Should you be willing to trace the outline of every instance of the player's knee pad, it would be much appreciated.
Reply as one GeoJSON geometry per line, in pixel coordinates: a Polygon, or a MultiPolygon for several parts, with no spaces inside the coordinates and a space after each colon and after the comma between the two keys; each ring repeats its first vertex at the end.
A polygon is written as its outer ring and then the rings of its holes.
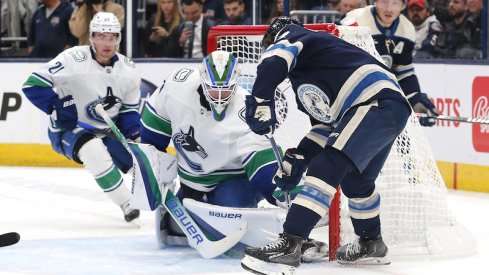
{"type": "Polygon", "coordinates": [[[335,194],[337,189],[326,182],[318,178],[311,176],[306,176],[305,184],[299,193],[295,198],[293,202],[295,204],[297,204],[307,208],[315,212],[322,217],[322,216],[326,215],[330,207],[333,198],[335,194]]]}
{"type": "Polygon", "coordinates": [[[355,219],[360,220],[372,219],[380,214],[380,207],[381,199],[379,193],[374,189],[372,193],[368,196],[361,198],[349,198],[348,200],[349,210],[351,218],[355,219]]]}
{"type": "Polygon", "coordinates": [[[102,140],[98,138],[94,138],[85,143],[79,150],[78,156],[85,166],[89,172],[96,177],[106,172],[109,168],[114,166],[112,159],[107,149],[102,140]]]}

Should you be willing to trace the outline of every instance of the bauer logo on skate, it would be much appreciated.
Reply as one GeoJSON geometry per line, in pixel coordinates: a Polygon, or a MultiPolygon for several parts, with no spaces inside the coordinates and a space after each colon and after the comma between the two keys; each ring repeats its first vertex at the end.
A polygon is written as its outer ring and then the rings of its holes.
{"type": "MultiPolygon", "coordinates": [[[[476,77],[473,82],[472,97],[472,117],[477,117],[482,118],[489,119],[489,77],[476,77]]],[[[489,152],[489,125],[486,125],[474,123],[472,126],[472,142],[475,150],[479,152],[489,152]]]]}
{"type": "Polygon", "coordinates": [[[310,114],[317,120],[326,123],[331,123],[332,119],[330,115],[330,107],[329,105],[330,101],[327,95],[320,89],[316,86],[311,84],[303,84],[298,87],[297,91],[298,97],[300,101],[309,114],[310,114]]]}

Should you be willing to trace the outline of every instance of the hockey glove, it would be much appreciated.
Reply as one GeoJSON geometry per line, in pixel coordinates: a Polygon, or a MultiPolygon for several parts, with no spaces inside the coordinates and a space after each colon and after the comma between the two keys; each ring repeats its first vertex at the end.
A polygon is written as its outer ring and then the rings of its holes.
{"type": "Polygon", "coordinates": [[[434,105],[425,93],[416,93],[415,95],[409,98],[409,102],[413,108],[414,112],[419,113],[427,115],[423,117],[419,117],[419,121],[422,126],[429,126],[429,127],[433,126],[436,122],[435,118],[439,115],[434,105]]]}
{"type": "Polygon", "coordinates": [[[247,124],[253,132],[260,135],[271,134],[274,132],[276,125],[275,103],[271,100],[266,100],[255,97],[251,95],[247,95],[245,100],[246,108],[246,112],[245,116],[247,124]]]}
{"type": "Polygon", "coordinates": [[[76,106],[73,97],[69,95],[56,101],[53,106],[53,112],[51,113],[51,117],[54,122],[56,128],[64,130],[71,130],[75,128],[77,124],[78,119],[76,106]]]}
{"type": "Polygon", "coordinates": [[[301,180],[302,176],[307,168],[308,163],[304,156],[298,149],[294,148],[289,148],[285,153],[283,160],[282,160],[284,171],[278,169],[274,178],[276,185],[281,189],[285,191],[292,191],[298,185],[301,180]]]}

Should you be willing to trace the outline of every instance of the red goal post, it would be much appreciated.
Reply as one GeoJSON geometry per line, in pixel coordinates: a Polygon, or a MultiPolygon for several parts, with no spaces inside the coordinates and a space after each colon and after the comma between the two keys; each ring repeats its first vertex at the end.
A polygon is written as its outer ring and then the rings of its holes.
{"type": "MultiPolygon", "coordinates": [[[[381,210],[382,236],[389,248],[391,257],[401,256],[452,255],[470,254],[475,251],[475,242],[469,232],[457,222],[448,208],[446,186],[439,172],[428,142],[415,115],[411,115],[406,127],[396,140],[376,182],[376,187],[382,198],[381,210]]],[[[208,53],[218,49],[232,52],[241,64],[243,79],[240,85],[251,91],[259,59],[262,52],[261,41],[269,26],[216,26],[210,29],[208,37],[208,53]]],[[[297,112],[294,93],[289,82],[285,81],[277,88],[276,99],[285,101],[280,105],[284,120],[275,134],[278,143],[285,148],[294,147],[310,128],[304,114],[297,112]]],[[[330,260],[334,260],[336,250],[340,244],[352,241],[355,237],[349,216],[347,198],[337,192],[329,210],[329,234],[330,260]]],[[[362,27],[339,26],[332,24],[305,24],[306,28],[321,31],[327,31],[368,52],[381,61],[368,28],[362,27]]]]}

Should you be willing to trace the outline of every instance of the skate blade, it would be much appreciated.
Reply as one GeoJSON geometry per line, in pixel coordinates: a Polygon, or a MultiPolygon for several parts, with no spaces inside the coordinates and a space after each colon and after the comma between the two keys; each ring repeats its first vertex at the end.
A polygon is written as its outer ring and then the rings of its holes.
{"type": "Polygon", "coordinates": [[[337,262],[343,265],[388,265],[392,262],[386,257],[368,257],[364,258],[361,258],[355,261],[347,261],[337,260],[337,262]]]}
{"type": "Polygon", "coordinates": [[[275,263],[268,263],[252,257],[246,255],[241,262],[241,266],[246,270],[252,273],[262,275],[293,275],[296,268],[291,266],[275,263]]]}
{"type": "Polygon", "coordinates": [[[129,224],[136,228],[140,229],[142,226],[142,224],[139,218],[137,218],[127,223],[129,224]]]}

